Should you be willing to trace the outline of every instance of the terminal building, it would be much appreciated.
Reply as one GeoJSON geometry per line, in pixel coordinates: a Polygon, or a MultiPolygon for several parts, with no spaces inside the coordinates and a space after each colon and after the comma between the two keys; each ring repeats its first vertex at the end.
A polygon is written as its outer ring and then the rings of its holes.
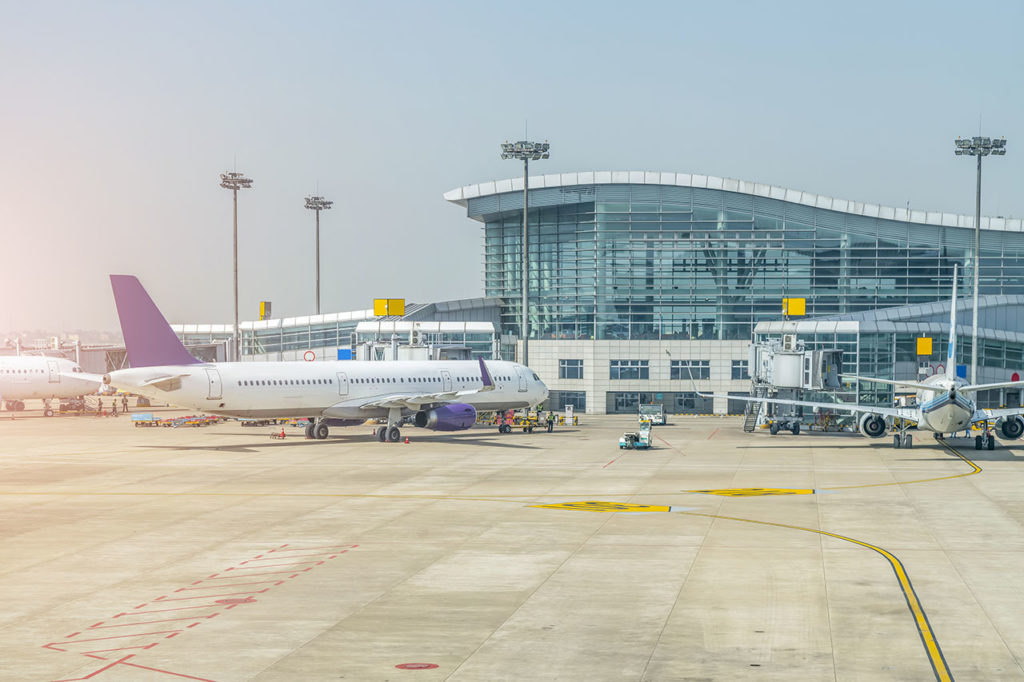
{"type": "MultiPolygon", "coordinates": [[[[896,208],[822,196],[782,187],[695,174],[605,171],[532,176],[529,187],[529,277],[530,365],[551,388],[550,408],[570,404],[589,413],[636,412],[639,402],[662,402],[668,412],[730,412],[729,401],[699,399],[694,390],[748,394],[749,344],[755,334],[780,334],[787,323],[811,345],[829,345],[845,349],[844,372],[892,379],[919,378],[920,367],[933,367],[945,354],[945,333],[954,263],[962,266],[961,307],[969,306],[974,263],[974,217],[896,208]],[[784,298],[805,298],[806,317],[797,322],[781,320],[784,298]],[[914,356],[915,337],[929,333],[934,341],[930,357],[914,356]]],[[[1024,292],[1024,233],[1020,219],[983,218],[981,226],[981,343],[979,380],[1006,380],[1021,369],[1024,323],[1020,315],[1024,292]]],[[[521,279],[523,183],[521,178],[460,187],[443,195],[481,224],[484,234],[484,286],[486,297],[501,299],[500,334],[518,336],[521,305],[521,279]]],[[[853,393],[886,405],[892,400],[891,388],[862,382],[853,393]]],[[[970,315],[960,311],[960,360],[970,357],[970,315]]]]}

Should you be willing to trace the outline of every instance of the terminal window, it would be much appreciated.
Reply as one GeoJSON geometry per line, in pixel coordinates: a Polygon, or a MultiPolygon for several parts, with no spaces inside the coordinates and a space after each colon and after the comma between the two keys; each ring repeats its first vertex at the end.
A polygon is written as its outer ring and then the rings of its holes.
{"type": "Polygon", "coordinates": [[[634,379],[646,380],[649,379],[649,361],[645,360],[610,360],[610,379],[614,380],[619,379],[625,380],[634,379]]]}
{"type": "Polygon", "coordinates": [[[748,365],[748,361],[744,360],[732,360],[731,378],[735,380],[745,380],[749,379],[748,365]]]}
{"type": "Polygon", "coordinates": [[[583,359],[559,359],[559,379],[583,379],[583,359]]]}
{"type": "Polygon", "coordinates": [[[706,360],[672,360],[670,370],[670,380],[705,380],[710,379],[710,361],[706,360]]]}

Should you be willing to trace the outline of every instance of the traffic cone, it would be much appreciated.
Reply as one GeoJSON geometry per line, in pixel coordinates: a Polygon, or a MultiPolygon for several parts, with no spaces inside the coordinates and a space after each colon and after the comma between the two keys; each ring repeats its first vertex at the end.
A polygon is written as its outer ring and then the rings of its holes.
{"type": "Polygon", "coordinates": [[[285,432],[284,428],[282,427],[280,435],[281,440],[282,439],[284,439],[286,435],[285,432]]]}
{"type": "Polygon", "coordinates": [[[405,439],[404,444],[409,444],[410,442],[408,436],[405,439]]]}

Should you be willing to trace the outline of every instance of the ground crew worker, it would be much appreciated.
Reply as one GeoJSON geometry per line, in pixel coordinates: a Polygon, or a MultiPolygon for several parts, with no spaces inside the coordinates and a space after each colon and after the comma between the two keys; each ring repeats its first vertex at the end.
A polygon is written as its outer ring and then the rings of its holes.
{"type": "Polygon", "coordinates": [[[547,430],[549,433],[553,432],[554,422],[555,421],[553,413],[549,411],[547,415],[547,430]]]}
{"type": "Polygon", "coordinates": [[[103,405],[102,398],[98,399],[97,416],[102,416],[103,414],[103,405]]]}
{"type": "Polygon", "coordinates": [[[129,411],[128,401],[128,397],[126,393],[122,397],[122,404],[123,412],[127,414],[129,411]]]}
{"type": "Polygon", "coordinates": [[[112,414],[113,418],[118,416],[118,409],[116,397],[112,402],[112,414]]]}

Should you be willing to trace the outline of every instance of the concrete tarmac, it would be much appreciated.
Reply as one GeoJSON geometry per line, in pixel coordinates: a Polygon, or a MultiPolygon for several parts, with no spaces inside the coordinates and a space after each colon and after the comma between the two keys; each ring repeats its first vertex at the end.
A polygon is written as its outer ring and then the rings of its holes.
{"type": "Polygon", "coordinates": [[[242,680],[1023,680],[1024,671],[1024,441],[977,452],[967,440],[949,441],[966,459],[919,433],[910,451],[850,434],[746,435],[739,418],[677,417],[655,431],[654,450],[619,451],[617,437],[637,424],[624,416],[582,416],[579,427],[501,435],[488,426],[449,435],[405,427],[411,444],[375,443],[369,426],[334,429],[327,441],[311,441],[289,426],[284,440],[270,439],[271,427],[134,428],[126,418],[41,417],[31,412],[0,415],[0,680],[242,680]]]}

